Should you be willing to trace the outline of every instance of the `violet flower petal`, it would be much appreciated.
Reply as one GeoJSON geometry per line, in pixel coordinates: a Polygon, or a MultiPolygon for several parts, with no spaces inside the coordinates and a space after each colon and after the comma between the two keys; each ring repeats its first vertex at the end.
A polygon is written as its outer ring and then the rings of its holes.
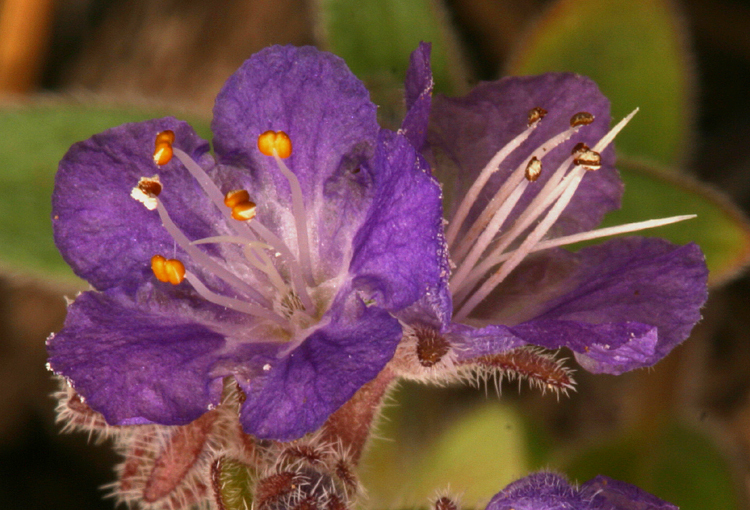
{"type": "MultiPolygon", "coordinates": [[[[484,334],[490,339],[493,333],[499,340],[474,344],[470,342],[462,354],[463,360],[507,350],[507,334],[529,344],[554,349],[565,346],[575,351],[579,363],[590,372],[618,374],[637,368],[655,364],[688,336],[693,326],[700,318],[700,309],[706,298],[707,271],[702,253],[696,245],[677,246],[657,238],[630,237],[614,239],[599,245],[585,248],[574,254],[561,250],[554,252],[563,263],[551,267],[566,274],[555,287],[550,286],[540,302],[523,301],[533,315],[524,319],[523,309],[517,309],[516,314],[521,323],[504,326],[489,326],[484,334]]],[[[519,297],[511,293],[507,295],[498,294],[495,306],[502,310],[505,299],[510,303],[519,297]]],[[[539,287],[527,277],[549,278],[544,272],[525,274],[525,283],[532,289],[539,287]]]]}
{"type": "Polygon", "coordinates": [[[402,335],[400,324],[384,310],[375,306],[367,307],[356,296],[356,292],[336,301],[329,313],[330,322],[313,333],[291,353],[279,359],[265,358],[267,375],[249,380],[237,379],[248,397],[242,407],[240,419],[244,429],[260,438],[272,438],[280,440],[291,440],[320,427],[330,414],[351,398],[360,387],[374,378],[391,358],[402,335]]]}
{"type": "Polygon", "coordinates": [[[430,65],[431,43],[420,42],[419,47],[410,55],[410,62],[405,81],[405,99],[407,112],[403,121],[400,132],[405,135],[417,150],[422,151],[425,144],[430,113],[433,87],[434,83],[430,65]]]}
{"type": "Polygon", "coordinates": [[[216,156],[220,163],[249,168],[251,173],[267,172],[274,176],[274,184],[284,190],[289,190],[287,181],[279,172],[272,158],[260,154],[257,145],[258,136],[268,130],[287,132],[292,142],[292,155],[285,161],[298,177],[309,206],[316,200],[320,200],[323,184],[339,168],[343,157],[364,144],[373,145],[379,129],[376,119],[376,106],[370,102],[368,93],[362,82],[353,75],[342,59],[311,47],[275,46],[261,51],[248,60],[229,78],[216,99],[212,126],[216,156]]]}
{"type": "Polygon", "coordinates": [[[376,193],[368,216],[354,240],[354,251],[350,267],[355,286],[368,292],[378,305],[391,311],[397,311],[417,301],[426,291],[447,293],[448,260],[442,234],[443,225],[440,187],[431,175],[425,161],[416,152],[404,136],[383,130],[380,136],[373,166],[377,169],[376,193]]]}
{"type": "MultiPolygon", "coordinates": [[[[567,73],[548,73],[540,76],[503,78],[497,82],[482,82],[466,96],[459,98],[434,97],[428,140],[438,178],[443,182],[448,202],[447,211],[451,213],[477,176],[498,150],[526,129],[528,111],[539,106],[549,111],[523,146],[512,154],[492,177],[482,193],[472,216],[478,212],[517,166],[528,159],[532,151],[545,141],[568,128],[571,116],[581,111],[587,111],[595,116],[594,123],[582,127],[576,136],[554,149],[542,160],[544,169],[540,177],[521,199],[508,220],[514,220],[533,198],[555,169],[571,152],[576,143],[583,142],[592,147],[610,129],[609,102],[601,93],[594,82],[583,76],[567,73]]],[[[602,153],[602,166],[597,172],[591,172],[583,179],[574,199],[567,207],[551,232],[554,236],[589,230],[599,224],[606,212],[619,208],[622,186],[614,166],[614,151],[611,147],[602,153]]]]}
{"type": "Polygon", "coordinates": [[[666,502],[632,485],[602,476],[597,477],[585,483],[579,488],[571,485],[560,475],[542,472],[535,473],[510,484],[492,498],[485,510],[656,510],[678,510],[676,506],[666,502]]]}
{"type": "Polygon", "coordinates": [[[129,195],[140,178],[159,174],[164,187],[180,191],[172,194],[165,193],[163,199],[173,218],[191,238],[204,237],[213,231],[213,225],[220,216],[203,194],[197,191],[193,179],[176,159],[159,168],[154,162],[152,154],[156,134],[165,129],[174,130],[178,141],[176,145],[206,166],[211,166],[208,143],[198,137],[188,124],[172,118],[162,118],[139,123],[126,124],[106,131],[72,146],[60,163],[53,194],[52,217],[55,242],[63,257],[78,275],[100,291],[119,286],[132,292],[146,279],[152,278],[149,261],[154,254],[172,252],[174,242],[162,226],[157,213],[148,210],[129,195]]]}
{"type": "Polygon", "coordinates": [[[603,510],[678,510],[677,507],[652,495],[635,486],[602,475],[598,475],[580,486],[580,490],[584,497],[597,501],[603,510]]]}
{"type": "Polygon", "coordinates": [[[283,223],[278,210],[271,209],[275,202],[287,208],[291,198],[289,183],[279,170],[273,158],[260,153],[257,144],[258,135],[268,130],[287,132],[292,142],[292,155],[283,161],[299,179],[308,216],[322,220],[307,224],[313,238],[319,241],[311,245],[311,255],[320,272],[315,278],[324,279],[336,275],[347,261],[349,242],[361,220],[361,214],[366,211],[370,182],[368,163],[374,153],[377,134],[376,108],[362,82],[355,77],[340,58],[311,47],[274,46],[257,53],[229,78],[216,100],[212,125],[215,153],[220,164],[240,168],[235,187],[248,190],[266,226],[285,239],[293,236],[281,233],[283,223]]]}
{"type": "Polygon", "coordinates": [[[221,381],[208,376],[216,354],[225,345],[224,337],[208,328],[175,315],[162,315],[137,308],[133,300],[117,291],[85,292],[70,306],[63,329],[48,340],[49,364],[53,370],[69,379],[91,407],[101,413],[110,424],[125,425],[148,423],[179,425],[188,423],[204,414],[210,404],[218,404],[221,394],[221,381]]]}

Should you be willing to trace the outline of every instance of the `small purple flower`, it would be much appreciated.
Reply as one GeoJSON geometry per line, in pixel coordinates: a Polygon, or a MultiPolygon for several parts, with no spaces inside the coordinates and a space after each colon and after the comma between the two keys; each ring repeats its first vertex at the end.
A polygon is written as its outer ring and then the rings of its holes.
{"type": "Polygon", "coordinates": [[[541,388],[566,391],[573,384],[568,370],[538,349],[570,348],[581,365],[591,372],[616,374],[654,364],[688,336],[707,297],[707,271],[703,255],[696,245],[677,246],[661,239],[637,237],[619,238],[573,252],[560,248],[571,243],[649,228],[689,218],[682,216],[593,231],[607,212],[619,207],[622,185],[615,168],[612,141],[633,114],[610,129],[609,103],[590,79],[569,73],[503,79],[478,85],[469,95],[459,98],[436,97],[429,105],[432,82],[429,65],[429,45],[423,45],[414,53],[406,87],[408,112],[403,131],[414,145],[423,151],[443,186],[448,220],[446,231],[449,261],[444,261],[444,280],[416,304],[397,314],[407,328],[393,364],[407,377],[446,380],[472,372],[481,376],[497,371],[512,377],[527,377],[541,388]]]}
{"type": "Polygon", "coordinates": [[[112,424],[187,424],[220,402],[223,378],[234,377],[246,394],[239,418],[245,431],[262,438],[291,440],[320,427],[328,416],[378,373],[392,357],[403,331],[392,315],[411,305],[440,281],[442,238],[440,191],[425,162],[403,135],[380,129],[366,89],[338,57],[311,48],[271,47],[253,56],[229,79],[216,100],[213,123],[214,155],[188,124],[169,118],[119,126],[73,146],[60,163],[53,199],[53,222],[56,245],[76,273],[96,289],[80,294],[71,306],[63,329],[48,340],[50,369],[67,378],[86,403],[112,424]]]}
{"type": "Polygon", "coordinates": [[[542,472],[533,474],[512,483],[492,498],[485,510],[562,510],[566,509],[577,510],[677,510],[677,507],[658,498],[632,485],[603,476],[597,476],[578,487],[570,485],[563,477],[555,474],[542,472]]]}

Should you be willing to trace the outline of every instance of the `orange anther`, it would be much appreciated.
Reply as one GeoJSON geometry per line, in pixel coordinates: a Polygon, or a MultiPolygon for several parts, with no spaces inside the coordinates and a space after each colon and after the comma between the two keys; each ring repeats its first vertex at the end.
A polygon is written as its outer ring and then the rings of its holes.
{"type": "Polygon", "coordinates": [[[249,194],[245,189],[241,189],[229,191],[225,196],[224,202],[227,207],[232,208],[241,203],[249,201],[249,194]]]}
{"type": "Polygon", "coordinates": [[[258,139],[258,147],[261,153],[268,156],[274,156],[274,151],[281,158],[288,158],[292,152],[292,144],[288,135],[283,131],[275,131],[270,130],[261,134],[258,139]]]}
{"type": "Polygon", "coordinates": [[[154,162],[158,165],[163,165],[169,162],[172,158],[173,154],[172,145],[166,142],[161,142],[157,144],[153,155],[154,162]]]}
{"type": "Polygon", "coordinates": [[[165,130],[157,134],[155,141],[155,145],[157,148],[160,143],[164,143],[173,144],[175,139],[175,135],[173,131],[169,130],[165,130]]]}
{"type": "Polygon", "coordinates": [[[256,215],[256,204],[249,200],[238,204],[232,207],[232,217],[239,221],[247,221],[253,219],[256,215]]]}
{"type": "Polygon", "coordinates": [[[153,272],[155,276],[159,281],[166,282],[168,281],[165,268],[166,258],[160,255],[154,255],[151,260],[151,267],[153,272]]]}
{"type": "Polygon", "coordinates": [[[152,270],[155,276],[159,281],[166,282],[176,285],[182,282],[185,277],[185,267],[178,259],[167,259],[160,255],[154,255],[151,260],[151,264],[152,270]]]}

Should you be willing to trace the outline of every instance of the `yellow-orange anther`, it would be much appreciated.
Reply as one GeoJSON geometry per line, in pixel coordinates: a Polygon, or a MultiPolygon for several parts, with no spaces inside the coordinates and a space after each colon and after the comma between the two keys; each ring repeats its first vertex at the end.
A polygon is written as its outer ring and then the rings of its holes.
{"type": "Polygon", "coordinates": [[[152,270],[155,276],[159,281],[166,282],[176,285],[182,282],[185,277],[185,268],[182,262],[176,259],[167,259],[160,255],[154,255],[151,260],[151,264],[152,270]]]}
{"type": "Polygon", "coordinates": [[[224,202],[232,211],[232,217],[239,221],[247,221],[253,219],[256,215],[256,204],[250,200],[248,191],[242,189],[233,190],[225,194],[224,202]]]}
{"type": "Polygon", "coordinates": [[[251,201],[247,201],[236,205],[232,207],[232,217],[239,221],[247,221],[253,219],[256,215],[256,204],[251,201]]]}
{"type": "Polygon", "coordinates": [[[155,148],[153,156],[154,162],[158,165],[163,165],[167,163],[172,159],[173,155],[172,145],[175,139],[175,135],[173,131],[169,130],[165,130],[157,134],[155,141],[155,148]]]}
{"type": "Polygon", "coordinates": [[[280,158],[288,158],[292,152],[292,144],[288,135],[282,131],[275,131],[270,130],[261,134],[258,139],[258,147],[261,153],[268,156],[274,156],[274,149],[280,158]]]}
{"type": "Polygon", "coordinates": [[[158,165],[163,165],[169,162],[172,158],[173,154],[172,145],[165,142],[157,144],[153,156],[154,162],[158,165]]]}
{"type": "Polygon", "coordinates": [[[175,133],[171,130],[166,130],[157,134],[155,141],[155,146],[157,146],[161,143],[167,143],[171,145],[175,139],[175,133]]]}
{"type": "Polygon", "coordinates": [[[245,189],[241,189],[229,191],[225,196],[224,202],[227,207],[232,208],[237,205],[241,203],[249,201],[249,194],[245,189]]]}

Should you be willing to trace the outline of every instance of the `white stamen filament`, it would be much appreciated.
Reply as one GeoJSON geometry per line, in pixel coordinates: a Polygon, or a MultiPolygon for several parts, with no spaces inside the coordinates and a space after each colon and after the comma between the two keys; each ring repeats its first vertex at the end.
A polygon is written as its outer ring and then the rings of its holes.
{"type": "Polygon", "coordinates": [[[468,213],[488,179],[497,171],[504,160],[519,146],[526,140],[541,121],[541,120],[535,122],[496,153],[480,173],[461,202],[446,232],[446,240],[449,247],[452,245],[459,230],[468,213]]]}
{"type": "Polygon", "coordinates": [[[250,296],[264,306],[270,306],[269,300],[257,290],[250,286],[231,272],[219,264],[210,257],[195,246],[191,242],[170,218],[161,200],[157,200],[157,209],[163,226],[181,248],[196,262],[206,269],[234,287],[250,296]]]}
{"type": "MultiPolygon", "coordinates": [[[[663,226],[695,218],[698,215],[690,214],[642,221],[603,228],[581,233],[573,234],[539,242],[529,253],[531,253],[590,240],[649,229],[663,226]]],[[[492,260],[492,266],[496,265],[503,262],[511,257],[515,251],[511,251],[503,254],[492,260]]]]}
{"type": "Polygon", "coordinates": [[[259,241],[252,241],[240,236],[214,236],[194,241],[190,244],[196,245],[198,244],[221,243],[231,243],[243,245],[243,250],[248,261],[250,263],[266,275],[274,286],[284,295],[291,290],[284,282],[278,271],[268,255],[262,250],[272,249],[273,247],[259,241]]]}
{"type": "Polygon", "coordinates": [[[199,295],[208,301],[221,306],[240,312],[270,320],[282,326],[286,326],[287,322],[281,317],[265,307],[254,305],[244,301],[217,294],[208,289],[195,275],[186,270],[185,278],[193,287],[199,295]]]}
{"type": "Polygon", "coordinates": [[[307,291],[307,287],[300,268],[290,250],[281,239],[259,222],[252,222],[251,227],[254,232],[261,238],[289,260],[294,262],[294,267],[290,268],[290,274],[294,288],[298,296],[307,310],[312,310],[314,307],[311,299],[307,291]]]}
{"type": "MultiPolygon", "coordinates": [[[[485,228],[497,210],[508,198],[517,185],[524,180],[525,172],[528,163],[534,158],[541,160],[554,148],[571,138],[583,126],[579,125],[570,128],[549,139],[542,145],[534,150],[530,156],[522,161],[496,193],[477,219],[471,226],[454,251],[454,261],[461,260],[477,237],[485,228]]],[[[475,199],[478,195],[478,189],[475,199]]]]}
{"type": "Polygon", "coordinates": [[[472,248],[465,258],[458,267],[456,273],[451,277],[450,284],[451,288],[459,289],[464,279],[477,262],[486,249],[492,241],[495,235],[500,229],[513,208],[530,183],[524,178],[521,182],[496,212],[485,230],[481,234],[472,248]]]}
{"type": "Polygon", "coordinates": [[[251,222],[253,229],[249,228],[248,223],[235,220],[231,215],[231,210],[224,203],[224,195],[208,174],[186,153],[179,148],[173,147],[173,153],[183,164],[227,220],[228,224],[241,236],[251,241],[256,241],[256,233],[283,256],[289,267],[290,275],[295,292],[302,302],[306,310],[312,310],[314,307],[301,274],[303,270],[290,250],[282,240],[256,221],[251,222]]]}
{"type": "MultiPolygon", "coordinates": [[[[501,237],[492,251],[481,263],[477,262],[507,218],[508,211],[515,206],[523,190],[516,183],[512,198],[509,194],[487,227],[478,238],[476,243],[451,280],[451,289],[456,303],[464,302],[455,315],[455,320],[464,320],[523,260],[531,252],[581,241],[654,227],[684,220],[693,216],[683,216],[630,224],[567,236],[542,242],[542,238],[547,234],[569,203],[587,171],[585,166],[576,166],[566,177],[562,177],[576,156],[570,156],[557,169],[524,212],[520,214],[510,231],[501,237]],[[551,206],[549,210],[539,223],[514,251],[507,253],[503,252],[551,206]],[[499,264],[503,264],[472,294],[468,293],[486,273],[499,264]]],[[[623,119],[596,144],[593,151],[600,152],[607,147],[638,110],[636,109],[623,119]]],[[[567,131],[549,140],[548,144],[557,138],[571,130],[567,131]]],[[[473,237],[469,242],[474,243],[473,237]]]]}
{"type": "Polygon", "coordinates": [[[568,184],[565,190],[544,218],[523,242],[510,259],[504,263],[499,270],[486,281],[482,285],[467,301],[456,314],[456,319],[461,320],[467,317],[480,302],[485,299],[494,288],[501,283],[510,272],[517,267],[529,252],[530,248],[534,246],[549,230],[562,213],[570,201],[586,171],[577,167],[570,175],[574,176],[568,184]]]}
{"type": "Polygon", "coordinates": [[[574,171],[560,179],[569,165],[572,163],[573,157],[571,156],[557,169],[555,173],[532,201],[527,208],[516,220],[510,230],[502,235],[486,259],[471,269],[467,277],[457,283],[457,287],[453,288],[454,294],[459,301],[465,297],[465,293],[469,291],[476,283],[492,266],[487,261],[491,258],[496,257],[503,253],[534,221],[538,219],[551,204],[560,197],[575,176],[574,171]]]}
{"type": "Polygon", "coordinates": [[[289,182],[292,198],[292,208],[297,234],[298,254],[301,267],[306,280],[313,287],[315,283],[313,277],[310,256],[310,252],[306,221],[306,215],[304,199],[299,181],[297,177],[286,165],[274,149],[274,158],[279,169],[289,182]]]}

